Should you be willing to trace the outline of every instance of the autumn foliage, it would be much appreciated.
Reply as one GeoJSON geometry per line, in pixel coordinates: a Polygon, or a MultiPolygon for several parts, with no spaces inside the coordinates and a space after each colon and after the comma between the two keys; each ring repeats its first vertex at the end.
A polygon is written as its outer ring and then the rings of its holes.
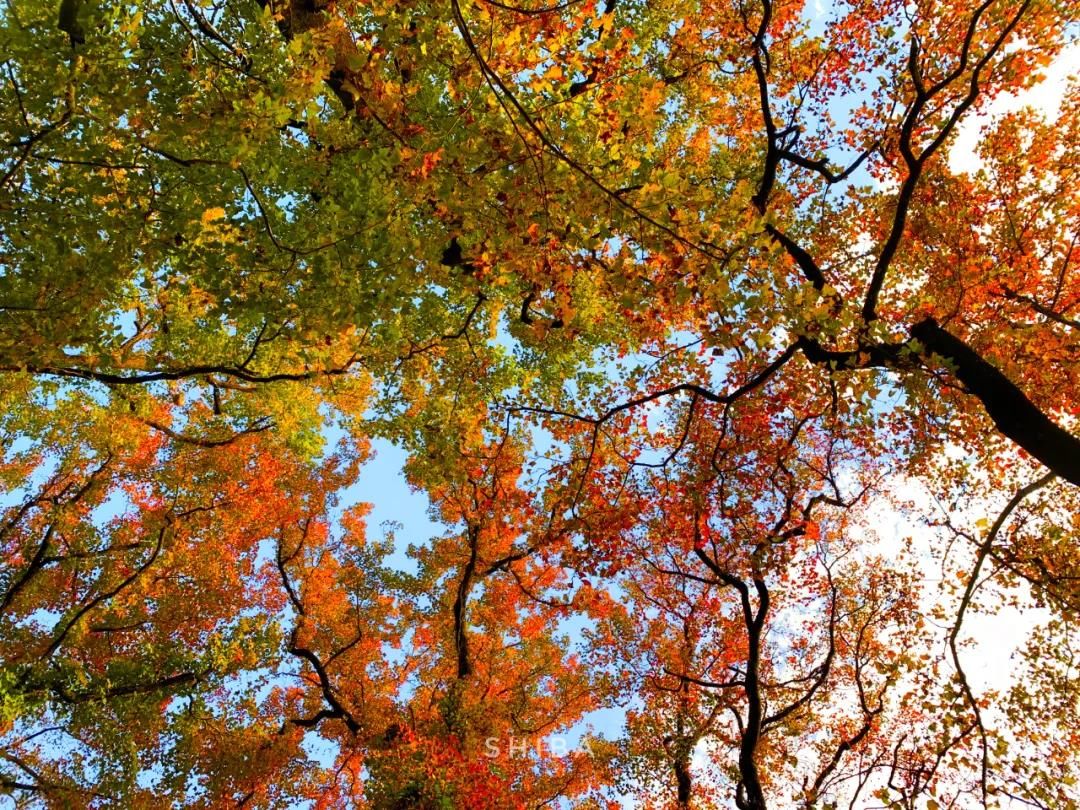
{"type": "Polygon", "coordinates": [[[1069,4],[1040,0],[791,3],[787,0],[498,2],[494,0],[154,0],[142,3],[10,0],[0,16],[0,793],[17,807],[616,808],[1068,808],[1080,805],[1080,681],[1075,662],[1080,591],[1080,252],[1080,95],[1073,81],[1059,104],[986,115],[998,101],[1036,98],[1046,73],[1076,60],[1079,19],[1069,4]],[[370,512],[399,483],[370,476],[378,452],[403,457],[402,479],[429,514],[375,526],[370,512]],[[961,134],[981,125],[975,154],[961,154],[961,134]]]}

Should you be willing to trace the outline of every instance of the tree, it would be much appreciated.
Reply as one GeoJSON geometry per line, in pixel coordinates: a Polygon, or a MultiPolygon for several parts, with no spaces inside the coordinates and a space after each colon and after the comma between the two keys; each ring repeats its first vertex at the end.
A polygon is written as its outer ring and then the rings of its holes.
{"type": "Polygon", "coordinates": [[[1049,809],[1076,804],[1074,645],[1079,473],[1075,156],[1080,108],[1073,96],[1052,121],[1029,109],[994,120],[982,137],[978,172],[953,173],[946,158],[960,128],[990,99],[1031,86],[1051,61],[1075,50],[1076,16],[1047,0],[835,4],[821,14],[797,2],[575,2],[530,6],[484,0],[59,3],[12,0],[0,14],[3,67],[0,114],[0,464],[6,492],[0,517],[0,787],[19,803],[53,806],[176,805],[435,807],[601,806],[628,792],[652,807],[992,806],[1014,800],[1049,809]],[[427,495],[444,534],[412,548],[413,571],[395,563],[394,534],[372,535],[352,494],[374,438],[406,449],[408,484],[427,495]],[[1021,676],[993,688],[969,672],[972,617],[1034,605],[1021,676]],[[541,741],[576,733],[594,708],[624,709],[625,737],[552,753],[541,741]],[[922,526],[906,547],[874,531],[882,503],[922,526]]]}

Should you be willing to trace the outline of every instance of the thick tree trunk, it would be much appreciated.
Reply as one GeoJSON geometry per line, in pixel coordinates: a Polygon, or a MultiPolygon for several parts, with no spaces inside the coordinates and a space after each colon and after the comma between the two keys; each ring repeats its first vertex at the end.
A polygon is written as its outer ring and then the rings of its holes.
{"type": "Polygon", "coordinates": [[[677,785],[677,805],[681,808],[690,806],[690,801],[692,793],[692,780],[689,761],[685,758],[680,757],[674,761],[674,769],[677,785]]]}
{"type": "Polygon", "coordinates": [[[1011,439],[1061,477],[1080,486],[1080,439],[1054,423],[1005,375],[961,340],[944,329],[933,318],[927,318],[911,328],[911,335],[925,346],[924,356],[935,354],[947,360],[955,369],[956,376],[981,403],[999,431],[1011,439]]]}
{"type": "Polygon", "coordinates": [[[454,644],[457,663],[457,676],[459,680],[467,678],[472,672],[468,649],[467,618],[468,599],[471,591],[478,557],[478,542],[479,528],[470,524],[467,531],[470,555],[463,571],[452,610],[454,623],[454,644]]]}

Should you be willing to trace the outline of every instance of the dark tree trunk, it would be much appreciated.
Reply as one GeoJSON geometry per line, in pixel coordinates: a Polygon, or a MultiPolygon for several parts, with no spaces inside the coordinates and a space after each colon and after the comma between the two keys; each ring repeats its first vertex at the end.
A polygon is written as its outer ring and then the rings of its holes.
{"type": "Polygon", "coordinates": [[[999,431],[1012,440],[1058,475],[1080,486],[1080,440],[1053,422],[1005,375],[961,340],[948,332],[930,317],[911,328],[911,335],[923,344],[926,355],[935,354],[947,360],[955,369],[956,376],[981,403],[999,431]]]}

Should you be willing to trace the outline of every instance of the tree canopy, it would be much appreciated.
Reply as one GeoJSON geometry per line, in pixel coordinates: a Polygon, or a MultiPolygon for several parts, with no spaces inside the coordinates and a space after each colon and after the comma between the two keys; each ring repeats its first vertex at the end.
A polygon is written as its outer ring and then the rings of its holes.
{"type": "Polygon", "coordinates": [[[1027,107],[983,121],[976,170],[955,171],[948,158],[960,132],[996,99],[1036,86],[1046,68],[1077,48],[1077,9],[1057,0],[848,0],[819,4],[788,0],[502,2],[498,0],[6,0],[0,15],[0,793],[19,807],[618,808],[856,808],[1078,807],[1080,678],[1075,661],[1080,593],[1080,159],[1080,97],[1074,84],[1054,116],[1027,107]],[[367,525],[377,488],[362,483],[374,446],[400,448],[408,485],[427,499],[438,534],[404,541],[395,527],[367,525]],[[1009,672],[989,680],[972,669],[1005,613],[1025,623],[1009,672]],[[582,732],[600,708],[625,718],[618,733],[582,732]]]}

